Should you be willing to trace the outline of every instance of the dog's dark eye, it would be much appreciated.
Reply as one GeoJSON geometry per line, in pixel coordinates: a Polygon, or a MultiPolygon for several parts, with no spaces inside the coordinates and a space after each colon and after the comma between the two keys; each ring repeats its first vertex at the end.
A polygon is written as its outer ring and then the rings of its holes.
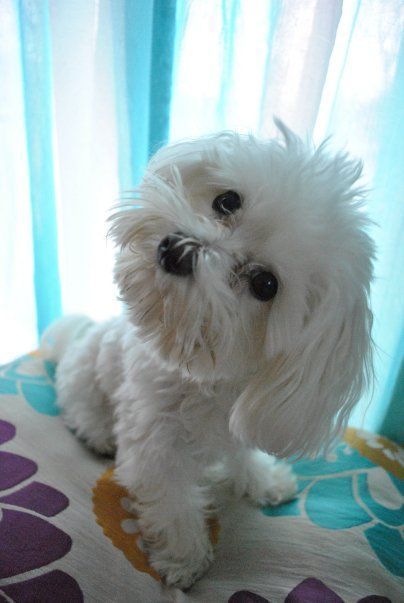
{"type": "Polygon", "coordinates": [[[227,215],[233,213],[240,208],[242,203],[240,195],[237,192],[229,190],[219,195],[215,198],[213,202],[212,207],[216,212],[223,215],[227,215]]]}
{"type": "Polygon", "coordinates": [[[250,281],[249,286],[251,294],[257,299],[261,301],[268,301],[274,298],[277,292],[278,288],[278,282],[275,276],[271,272],[267,271],[253,271],[250,276],[250,281]]]}

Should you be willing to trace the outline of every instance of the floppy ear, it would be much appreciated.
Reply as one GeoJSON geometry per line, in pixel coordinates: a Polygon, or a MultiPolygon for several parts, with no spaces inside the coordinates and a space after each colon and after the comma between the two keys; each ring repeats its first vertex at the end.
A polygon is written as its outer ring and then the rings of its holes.
{"type": "Polygon", "coordinates": [[[281,456],[314,454],[324,450],[340,433],[345,426],[352,409],[373,376],[371,334],[372,315],[368,305],[368,292],[366,286],[358,287],[354,294],[339,287],[333,282],[322,286],[310,303],[310,313],[305,319],[299,335],[289,350],[272,358],[253,378],[234,405],[230,420],[230,431],[245,444],[281,456]]]}

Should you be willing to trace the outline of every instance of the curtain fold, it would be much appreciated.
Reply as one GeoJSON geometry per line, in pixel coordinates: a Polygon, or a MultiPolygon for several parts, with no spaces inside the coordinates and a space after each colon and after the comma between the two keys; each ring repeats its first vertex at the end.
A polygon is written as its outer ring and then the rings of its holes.
{"type": "Polygon", "coordinates": [[[171,94],[176,28],[176,0],[154,0],[153,9],[153,21],[151,55],[149,126],[148,149],[149,157],[168,141],[169,125],[171,103],[171,94]]]}
{"type": "MultiPolygon", "coordinates": [[[[373,400],[366,396],[356,410],[353,420],[359,426],[364,415],[366,428],[380,431],[384,418],[391,412],[401,431],[401,440],[404,440],[404,400],[401,405],[401,414],[389,409],[404,352],[404,284],[402,276],[404,261],[403,233],[404,229],[404,144],[404,46],[403,41],[404,7],[402,2],[391,1],[386,3],[363,0],[350,7],[351,27],[346,27],[345,42],[338,40],[341,57],[339,68],[333,72],[333,92],[324,112],[328,114],[322,135],[332,135],[331,145],[335,148],[345,148],[364,161],[364,182],[369,187],[367,209],[375,224],[371,233],[377,245],[377,258],[371,296],[374,319],[373,335],[376,344],[375,367],[377,381],[373,400]]],[[[390,431],[383,431],[384,435],[391,437],[390,431]]]]}
{"type": "Polygon", "coordinates": [[[61,314],[61,296],[58,259],[58,250],[56,220],[54,169],[51,49],[48,4],[35,2],[31,0],[21,0],[18,4],[22,74],[27,152],[29,167],[30,194],[33,235],[34,281],[38,333],[41,333],[48,324],[61,314]]]}
{"type": "Polygon", "coordinates": [[[0,0],[0,165],[0,206],[1,210],[0,231],[1,250],[0,257],[0,330],[1,334],[0,353],[0,363],[10,360],[28,349],[32,349],[36,346],[37,330],[36,305],[34,287],[33,235],[29,186],[29,179],[22,81],[19,19],[13,0],[0,0]]]}
{"type": "Polygon", "coordinates": [[[113,5],[114,23],[114,49],[117,57],[115,64],[116,99],[119,145],[120,185],[123,191],[133,188],[139,181],[148,158],[149,149],[150,87],[150,77],[153,29],[153,2],[134,2],[130,0],[121,0],[113,5]]]}
{"type": "Polygon", "coordinates": [[[402,438],[404,418],[398,411],[402,389],[398,386],[404,339],[402,270],[404,255],[402,242],[404,181],[404,73],[403,42],[404,6],[401,0],[305,0],[71,0],[57,3],[44,0],[0,0],[0,93],[2,117],[0,121],[0,191],[3,222],[0,226],[4,250],[1,263],[2,332],[8,334],[0,353],[5,361],[35,345],[35,322],[40,332],[58,313],[85,312],[99,320],[119,311],[111,281],[113,251],[105,241],[107,210],[137,186],[149,157],[163,142],[229,128],[268,137],[274,134],[273,113],[304,137],[313,137],[316,143],[331,135],[330,148],[344,148],[365,161],[364,180],[370,188],[368,213],[379,226],[372,230],[379,251],[372,297],[375,319],[377,387],[372,401],[364,398],[353,418],[355,424],[402,438]]]}
{"type": "Polygon", "coordinates": [[[148,159],[168,139],[172,72],[173,67],[176,23],[176,0],[155,0],[147,2],[128,0],[121,0],[112,4],[114,29],[113,33],[114,39],[116,100],[118,130],[120,189],[124,194],[139,183],[148,159]]]}
{"type": "Polygon", "coordinates": [[[57,196],[58,244],[63,313],[85,313],[102,320],[118,310],[116,295],[111,283],[113,252],[106,240],[106,220],[109,208],[119,199],[118,158],[119,141],[117,133],[114,77],[112,13],[113,3],[75,0],[67,2],[49,2],[52,39],[52,64],[55,137],[54,167],[57,196]]]}
{"type": "Polygon", "coordinates": [[[318,0],[307,0],[298,4],[293,0],[284,0],[276,13],[276,27],[269,46],[259,130],[262,136],[271,136],[275,134],[273,115],[278,115],[295,131],[304,136],[312,134],[316,121],[319,107],[342,11],[342,0],[334,0],[330,2],[322,2],[318,0]]]}

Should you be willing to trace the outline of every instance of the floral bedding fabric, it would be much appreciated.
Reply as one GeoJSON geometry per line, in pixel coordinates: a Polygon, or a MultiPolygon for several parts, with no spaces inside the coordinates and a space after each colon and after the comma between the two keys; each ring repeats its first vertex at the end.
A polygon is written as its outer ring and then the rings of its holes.
{"type": "Polygon", "coordinates": [[[113,461],[93,455],[64,427],[55,404],[54,365],[32,353],[0,369],[0,601],[20,603],[132,602],[147,603],[183,602],[218,603],[315,603],[400,602],[404,600],[403,483],[404,449],[381,437],[349,428],[344,439],[328,458],[293,463],[299,482],[299,493],[295,500],[276,508],[256,509],[244,502],[231,503],[211,525],[212,538],[216,543],[216,559],[207,574],[186,593],[165,587],[147,563],[135,518],[129,510],[127,492],[114,481],[113,461]]]}

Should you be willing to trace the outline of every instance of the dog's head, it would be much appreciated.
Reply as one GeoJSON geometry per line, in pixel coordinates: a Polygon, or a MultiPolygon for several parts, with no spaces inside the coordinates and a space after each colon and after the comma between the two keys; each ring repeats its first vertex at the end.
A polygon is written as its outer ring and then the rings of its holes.
{"type": "Polygon", "coordinates": [[[367,303],[372,272],[373,245],[365,230],[369,223],[361,207],[361,192],[356,186],[362,167],[343,155],[329,156],[323,146],[313,151],[278,121],[284,140],[265,142],[230,132],[170,146],[159,151],[150,163],[137,199],[112,216],[112,234],[120,249],[116,263],[115,277],[131,318],[144,340],[150,343],[169,367],[180,369],[183,378],[210,384],[221,381],[237,383],[244,389],[231,410],[230,429],[243,443],[282,455],[317,451],[339,432],[372,373],[370,335],[372,316],[367,303]]]}

